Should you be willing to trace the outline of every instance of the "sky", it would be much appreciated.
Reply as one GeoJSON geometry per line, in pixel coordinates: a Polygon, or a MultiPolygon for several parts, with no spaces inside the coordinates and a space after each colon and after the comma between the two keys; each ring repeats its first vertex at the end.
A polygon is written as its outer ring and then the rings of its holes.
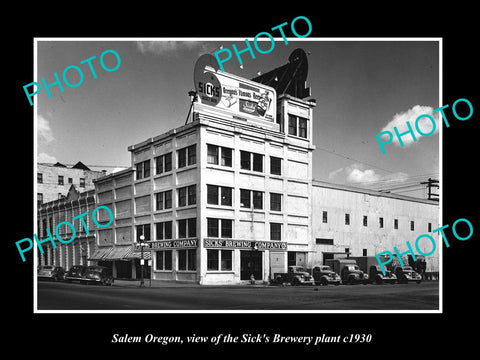
{"type": "MultiPolygon", "coordinates": [[[[242,55],[243,67],[234,56],[223,64],[225,71],[249,79],[285,64],[292,51],[299,47],[307,51],[309,64],[307,84],[316,103],[313,122],[314,133],[313,178],[322,181],[385,190],[412,196],[425,197],[425,191],[419,183],[430,178],[439,178],[439,149],[438,116],[434,116],[437,131],[427,137],[417,136],[417,141],[411,141],[410,135],[403,137],[404,148],[395,141],[385,146],[383,155],[374,135],[397,126],[400,132],[407,130],[406,120],[413,126],[417,117],[441,106],[439,102],[439,42],[434,40],[424,41],[337,41],[307,38],[302,39],[288,38],[288,45],[279,37],[269,55],[256,52],[253,60],[248,53],[242,55]]],[[[80,161],[95,170],[116,171],[130,166],[129,146],[184,125],[190,104],[188,91],[194,89],[193,72],[196,59],[204,53],[213,53],[222,47],[232,49],[233,42],[240,50],[245,47],[245,38],[191,39],[187,41],[154,41],[150,39],[115,40],[111,39],[81,41],[65,39],[58,41],[37,39],[37,72],[35,82],[44,77],[47,84],[54,82],[54,72],[61,78],[64,69],[71,65],[81,67],[84,77],[79,87],[72,88],[64,85],[64,93],[56,85],[50,88],[52,97],[48,97],[44,88],[35,96],[37,119],[37,162],[72,164],[80,161]],[[117,71],[107,72],[100,65],[100,54],[109,49],[116,51],[122,60],[117,71]],[[95,56],[91,62],[98,78],[93,77],[88,65],[79,62],[95,56]]],[[[106,53],[103,59],[106,68],[114,68],[117,62],[112,53],[106,53]]],[[[73,84],[80,81],[78,73],[73,69],[67,72],[67,79],[73,84]]],[[[433,126],[425,117],[418,125],[427,134],[433,126]]]]}

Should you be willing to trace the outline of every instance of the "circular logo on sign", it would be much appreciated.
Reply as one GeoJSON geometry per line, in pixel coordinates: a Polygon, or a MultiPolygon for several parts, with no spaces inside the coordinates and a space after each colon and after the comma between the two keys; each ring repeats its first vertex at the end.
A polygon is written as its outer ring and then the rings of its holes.
{"type": "Polygon", "coordinates": [[[212,72],[207,72],[198,78],[197,90],[198,94],[201,98],[202,102],[209,105],[216,106],[219,102],[221,98],[221,85],[218,79],[212,72]]]}

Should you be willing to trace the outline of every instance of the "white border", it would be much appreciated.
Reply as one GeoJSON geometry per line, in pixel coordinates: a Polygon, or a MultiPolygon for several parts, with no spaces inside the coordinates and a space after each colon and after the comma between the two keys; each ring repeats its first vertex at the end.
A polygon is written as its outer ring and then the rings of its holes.
{"type": "MultiPolygon", "coordinates": [[[[36,272],[38,264],[38,246],[34,246],[33,267],[34,290],[33,297],[33,313],[87,313],[100,314],[162,313],[185,314],[214,314],[219,313],[240,314],[244,313],[259,314],[320,314],[324,313],[375,314],[379,313],[410,314],[430,313],[439,314],[443,313],[443,246],[439,246],[439,310],[433,310],[39,310],[37,294],[38,286],[36,272]]],[[[38,59],[37,47],[39,41],[108,41],[112,42],[119,41],[241,41],[253,41],[254,37],[247,38],[243,37],[214,38],[178,37],[133,37],[111,38],[101,37],[97,38],[81,37],[71,38],[67,37],[33,38],[34,54],[34,82],[38,79],[37,67],[38,59]]],[[[308,42],[317,41],[326,42],[365,41],[382,41],[386,42],[397,41],[430,41],[439,43],[439,108],[443,103],[443,37],[437,37],[331,37],[325,38],[321,37],[287,38],[287,42],[308,42]]],[[[36,196],[37,190],[37,128],[37,99],[34,103],[34,180],[34,230],[37,234],[37,200],[36,196]]],[[[439,176],[440,180],[439,205],[439,225],[443,224],[443,217],[442,213],[443,205],[443,126],[440,126],[439,137],[439,176]]],[[[283,37],[275,37],[274,41],[283,41],[283,37]]],[[[256,41],[267,41],[271,39],[260,38],[256,41]]]]}

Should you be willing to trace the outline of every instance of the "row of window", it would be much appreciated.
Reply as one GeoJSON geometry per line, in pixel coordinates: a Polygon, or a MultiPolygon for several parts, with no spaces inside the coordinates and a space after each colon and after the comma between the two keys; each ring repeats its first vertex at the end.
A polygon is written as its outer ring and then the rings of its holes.
{"type": "MultiPolygon", "coordinates": [[[[207,163],[210,164],[228,167],[232,167],[233,149],[231,148],[207,144],[207,163]]],[[[260,172],[264,172],[264,155],[246,151],[240,151],[240,166],[242,170],[250,170],[260,172]]],[[[196,164],[196,145],[192,145],[177,151],[177,167],[180,168],[196,164]]],[[[172,171],[172,152],[162,155],[155,158],[156,171],[156,175],[172,171]]],[[[151,177],[150,159],[136,164],[136,180],[151,177]]],[[[282,171],[281,166],[282,159],[277,157],[270,156],[270,173],[276,175],[281,175],[282,171]]]]}
{"type": "MultiPolygon", "coordinates": [[[[327,224],[328,220],[328,215],[327,211],[323,211],[322,214],[322,222],[327,224]]],[[[379,228],[384,228],[384,220],[383,216],[378,218],[379,228]]],[[[345,225],[350,225],[350,215],[349,213],[345,213],[345,225]]],[[[368,225],[368,216],[364,215],[363,218],[363,226],[367,227],[368,225]]],[[[398,219],[394,219],[393,225],[394,229],[398,229],[399,225],[399,223],[398,219]]],[[[410,222],[410,230],[413,231],[415,230],[415,223],[412,219],[410,222]]],[[[432,232],[432,223],[428,223],[428,232],[432,232]]]]}
{"type": "MultiPolygon", "coordinates": [[[[37,173],[37,183],[42,184],[43,184],[43,173],[37,173]]],[[[65,185],[64,180],[64,176],[62,175],[58,175],[58,185],[65,185]]],[[[85,178],[80,178],[79,181],[79,186],[81,187],[85,187],[85,178]]],[[[68,184],[73,184],[73,178],[68,177],[68,184]]]]}
{"type": "MultiPolygon", "coordinates": [[[[214,185],[207,185],[207,204],[213,205],[232,206],[233,202],[233,189],[234,188],[214,185]]],[[[263,209],[263,204],[264,192],[245,189],[240,189],[240,206],[243,208],[252,208],[252,204],[254,209],[263,209]]],[[[178,207],[182,207],[196,204],[196,185],[192,185],[177,189],[178,196],[177,201],[178,207]]],[[[173,205],[172,196],[172,190],[168,190],[166,191],[155,193],[156,203],[156,211],[160,210],[171,209],[173,205]]],[[[270,211],[282,211],[282,194],[278,193],[270,193],[270,211]]]]}
{"type": "MultiPolygon", "coordinates": [[[[233,220],[231,219],[207,218],[207,236],[217,238],[233,238],[233,220]]],[[[177,220],[178,228],[178,239],[191,238],[197,237],[196,218],[190,218],[177,220]]],[[[167,221],[163,222],[155,223],[156,231],[156,240],[168,240],[173,239],[173,221],[167,221]]],[[[151,228],[150,224],[136,225],[137,233],[137,242],[140,242],[140,237],[144,235],[144,241],[151,241],[151,228]]],[[[270,225],[270,240],[281,240],[282,228],[282,224],[271,222],[270,225]]]]}
{"type": "MultiPolygon", "coordinates": [[[[232,269],[233,250],[217,250],[209,249],[207,252],[207,271],[231,271],[232,269]]],[[[196,249],[187,249],[185,250],[177,250],[178,263],[176,270],[183,271],[196,271],[196,249]]],[[[170,271],[173,269],[172,250],[156,251],[156,263],[155,270],[166,271],[170,271]]]]}

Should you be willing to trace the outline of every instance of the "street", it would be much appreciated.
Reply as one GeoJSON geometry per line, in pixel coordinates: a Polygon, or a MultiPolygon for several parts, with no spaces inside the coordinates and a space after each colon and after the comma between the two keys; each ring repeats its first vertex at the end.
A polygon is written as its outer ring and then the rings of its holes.
{"type": "Polygon", "coordinates": [[[407,284],[316,286],[295,287],[289,286],[201,286],[194,284],[169,284],[153,287],[138,287],[138,282],[127,283],[118,281],[112,286],[86,285],[74,283],[38,281],[38,310],[237,310],[434,310],[439,310],[439,283],[435,281],[427,281],[420,284],[412,283],[407,284]]]}

